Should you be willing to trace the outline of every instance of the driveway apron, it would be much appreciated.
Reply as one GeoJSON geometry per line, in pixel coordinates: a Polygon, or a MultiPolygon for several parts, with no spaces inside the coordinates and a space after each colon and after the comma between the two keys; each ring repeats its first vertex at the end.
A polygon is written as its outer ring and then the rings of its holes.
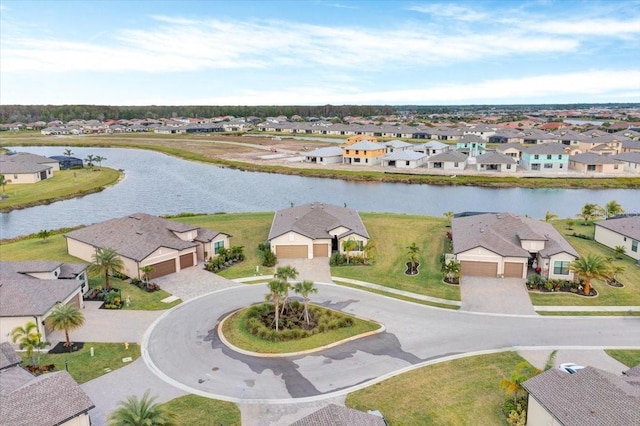
{"type": "Polygon", "coordinates": [[[200,264],[192,267],[184,269],[179,272],[154,279],[154,281],[164,290],[185,301],[192,299],[198,296],[222,289],[241,285],[211,272],[204,270],[200,264]]]}
{"type": "Polygon", "coordinates": [[[516,278],[496,278],[469,276],[465,276],[460,280],[462,304],[461,310],[472,312],[531,315],[535,315],[535,311],[532,304],[527,291],[524,279],[516,278]]]}
{"type": "Polygon", "coordinates": [[[330,268],[329,263],[329,259],[325,257],[319,257],[312,259],[278,259],[278,263],[277,266],[293,266],[299,273],[297,280],[310,280],[314,282],[328,283],[332,283],[330,268]]]}

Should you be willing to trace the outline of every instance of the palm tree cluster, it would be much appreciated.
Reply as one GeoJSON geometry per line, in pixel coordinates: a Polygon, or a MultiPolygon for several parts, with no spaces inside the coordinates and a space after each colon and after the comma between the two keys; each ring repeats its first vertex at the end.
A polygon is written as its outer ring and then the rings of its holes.
{"type": "Polygon", "coordinates": [[[291,306],[289,299],[289,292],[292,288],[296,294],[300,294],[303,299],[303,311],[302,315],[307,325],[310,325],[310,316],[308,307],[310,299],[310,294],[317,293],[317,289],[312,281],[305,280],[292,285],[290,284],[289,280],[294,280],[298,275],[298,271],[292,266],[277,267],[274,279],[268,283],[269,292],[266,296],[266,300],[274,304],[274,322],[276,331],[280,330],[280,318],[285,312],[292,313],[291,306]]]}
{"type": "Polygon", "coordinates": [[[39,351],[50,344],[49,342],[41,340],[42,336],[36,323],[31,321],[24,326],[20,326],[16,327],[11,331],[11,335],[13,343],[18,342],[20,350],[25,350],[27,355],[31,361],[31,365],[37,364],[33,355],[34,349],[39,351]]]}
{"type": "Polygon", "coordinates": [[[577,215],[584,220],[584,225],[587,225],[589,221],[599,218],[609,218],[624,214],[625,210],[616,200],[612,200],[603,207],[595,203],[587,203],[583,206],[581,212],[577,215]]]}

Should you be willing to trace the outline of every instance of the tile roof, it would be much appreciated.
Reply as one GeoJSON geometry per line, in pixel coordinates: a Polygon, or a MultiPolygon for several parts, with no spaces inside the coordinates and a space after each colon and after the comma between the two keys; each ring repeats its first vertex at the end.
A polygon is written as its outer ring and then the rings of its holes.
{"type": "Polygon", "coordinates": [[[114,219],[79,229],[66,234],[65,238],[71,238],[96,247],[114,249],[122,256],[138,261],[142,260],[159,248],[165,247],[181,251],[192,247],[196,247],[198,243],[182,240],[176,236],[174,232],[181,233],[198,230],[198,227],[177,222],[144,213],[137,213],[122,218],[114,219]]]}
{"type": "Polygon", "coordinates": [[[465,162],[468,157],[464,154],[460,152],[454,151],[445,151],[447,152],[440,153],[429,157],[428,160],[429,163],[438,162],[465,162]]]}
{"type": "Polygon", "coordinates": [[[633,239],[640,242],[640,216],[629,216],[627,217],[622,217],[610,218],[603,221],[596,222],[595,225],[615,232],[633,239]]]}
{"type": "Polygon", "coordinates": [[[622,378],[593,367],[587,367],[574,374],[568,374],[557,369],[548,370],[524,382],[522,387],[564,426],[584,426],[627,425],[638,424],[640,409],[640,387],[629,384],[622,378]]]}
{"type": "Polygon", "coordinates": [[[611,156],[603,156],[593,153],[583,153],[570,156],[568,160],[583,164],[614,164],[620,162],[611,156]]]}
{"type": "Polygon", "coordinates": [[[291,231],[304,235],[312,239],[321,239],[332,238],[330,231],[341,226],[350,230],[338,237],[354,233],[369,239],[369,235],[358,213],[354,209],[316,202],[293,207],[277,211],[275,214],[271,227],[268,238],[270,240],[291,231]]]}
{"type": "Polygon", "coordinates": [[[16,353],[11,344],[7,342],[0,343],[0,370],[20,364],[22,361],[20,356],[16,353]]]}
{"type": "Polygon", "coordinates": [[[476,157],[477,164],[516,164],[516,160],[512,157],[500,153],[494,152],[489,152],[491,153],[484,154],[476,157]]]}
{"type": "Polygon", "coordinates": [[[349,408],[340,406],[334,404],[330,404],[289,425],[291,426],[385,426],[386,422],[383,418],[370,414],[349,408]]]}
{"type": "Polygon", "coordinates": [[[58,425],[89,411],[95,406],[89,397],[66,371],[61,371],[45,374],[35,377],[25,370],[17,366],[0,372],[0,413],[2,413],[2,424],[14,426],[47,426],[58,425]]]}
{"type": "Polygon", "coordinates": [[[453,245],[455,255],[479,247],[483,247],[502,256],[521,257],[530,257],[529,252],[521,247],[521,239],[528,240],[534,239],[545,241],[545,249],[538,251],[542,257],[548,257],[558,253],[566,252],[578,258],[578,253],[560,234],[551,224],[525,217],[520,217],[510,213],[486,213],[461,217],[457,217],[452,220],[453,245]]]}

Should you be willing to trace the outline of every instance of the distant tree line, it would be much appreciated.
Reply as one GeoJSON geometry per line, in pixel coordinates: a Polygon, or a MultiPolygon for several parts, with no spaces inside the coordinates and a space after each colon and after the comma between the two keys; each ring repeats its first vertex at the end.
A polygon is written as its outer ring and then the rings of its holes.
{"type": "Polygon", "coordinates": [[[206,118],[230,115],[236,117],[247,117],[254,116],[260,118],[273,117],[281,115],[289,117],[296,115],[303,117],[335,117],[388,115],[396,113],[396,108],[391,106],[369,105],[334,105],[312,106],[112,106],[90,105],[1,105],[0,110],[0,123],[7,123],[20,122],[27,123],[39,121],[50,122],[56,120],[65,122],[76,119],[89,120],[93,119],[102,121],[109,119],[117,120],[124,119],[139,119],[148,118],[152,119],[178,117],[199,117],[206,118]]]}

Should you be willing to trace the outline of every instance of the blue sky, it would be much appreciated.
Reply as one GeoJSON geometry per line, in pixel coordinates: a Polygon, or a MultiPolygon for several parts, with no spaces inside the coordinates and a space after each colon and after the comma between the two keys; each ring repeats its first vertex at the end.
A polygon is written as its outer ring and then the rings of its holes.
{"type": "Polygon", "coordinates": [[[359,1],[337,0],[261,1],[36,1],[0,0],[0,104],[225,105],[419,104],[423,105],[604,102],[640,102],[640,0],[579,1],[563,0],[515,1],[359,1]]]}

